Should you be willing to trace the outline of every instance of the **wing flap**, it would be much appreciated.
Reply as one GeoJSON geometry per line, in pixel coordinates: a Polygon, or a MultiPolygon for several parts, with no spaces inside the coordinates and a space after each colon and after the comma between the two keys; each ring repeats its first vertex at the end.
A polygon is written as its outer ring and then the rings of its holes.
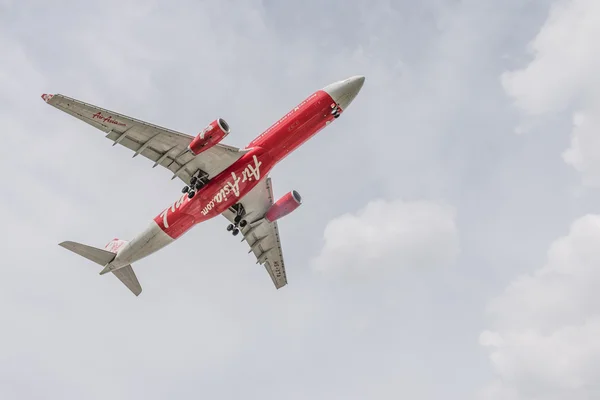
{"type": "Polygon", "coordinates": [[[167,133],[170,137],[180,139],[180,143],[185,143],[186,146],[193,138],[192,136],[153,124],[134,118],[78,100],[59,94],[50,97],[46,102],[51,105],[89,124],[107,132],[111,130],[119,131],[123,131],[133,126],[137,126],[141,130],[147,130],[167,133]]]}
{"type": "MultiPolygon", "coordinates": [[[[244,237],[243,239],[250,247],[249,253],[254,253],[257,264],[262,264],[271,278],[275,287],[279,289],[287,284],[287,279],[282,248],[277,222],[269,222],[263,217],[273,202],[273,197],[271,183],[271,178],[267,177],[262,181],[244,197],[240,201],[246,212],[246,218],[249,224],[240,230],[244,237]]],[[[222,214],[232,223],[236,215],[232,210],[228,210],[222,214]]]]}
{"type": "Polygon", "coordinates": [[[119,144],[133,151],[133,157],[140,155],[169,170],[173,173],[173,178],[178,177],[187,184],[194,174],[206,175],[210,179],[227,168],[241,157],[247,151],[231,146],[218,144],[197,156],[185,150],[194,137],[189,135],[133,118],[62,95],[42,95],[43,99],[52,106],[104,132],[106,138],[112,141],[114,145],[119,144]]]}

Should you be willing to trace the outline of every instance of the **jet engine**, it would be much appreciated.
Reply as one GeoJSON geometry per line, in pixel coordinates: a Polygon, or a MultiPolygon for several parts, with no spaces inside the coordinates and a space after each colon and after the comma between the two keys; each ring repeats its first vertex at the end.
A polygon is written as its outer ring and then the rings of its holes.
{"type": "Polygon", "coordinates": [[[187,149],[195,155],[197,155],[209,149],[218,143],[229,134],[230,128],[226,121],[222,118],[218,118],[212,122],[197,135],[190,143],[187,149]]]}
{"type": "Polygon", "coordinates": [[[296,209],[302,204],[302,199],[300,195],[297,191],[293,190],[292,191],[283,196],[275,203],[269,208],[265,215],[265,219],[270,222],[273,222],[289,214],[296,209]]]}

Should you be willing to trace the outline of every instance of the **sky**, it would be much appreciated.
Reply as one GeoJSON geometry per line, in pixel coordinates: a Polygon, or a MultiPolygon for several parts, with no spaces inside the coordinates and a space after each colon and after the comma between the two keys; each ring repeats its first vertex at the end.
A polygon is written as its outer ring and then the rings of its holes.
{"type": "Polygon", "coordinates": [[[422,0],[347,0],[284,2],[270,0],[204,1],[128,0],[82,1],[0,0],[0,123],[4,144],[0,146],[2,271],[0,282],[0,399],[157,399],[199,396],[223,399],[358,399],[587,400],[600,398],[600,179],[600,3],[595,0],[422,0]],[[135,298],[115,277],[98,275],[98,266],[57,246],[66,239],[101,247],[114,238],[131,239],[180,194],[181,182],[120,146],[112,147],[99,131],[43,103],[41,93],[58,93],[192,135],[219,116],[225,118],[233,130],[224,143],[242,147],[315,90],[351,75],[365,75],[365,85],[345,114],[277,166],[270,174],[276,197],[297,189],[304,204],[279,222],[289,284],[278,291],[243,243],[226,231],[227,221],[219,217],[197,226],[175,243],[134,265],[144,293],[135,298]]]}

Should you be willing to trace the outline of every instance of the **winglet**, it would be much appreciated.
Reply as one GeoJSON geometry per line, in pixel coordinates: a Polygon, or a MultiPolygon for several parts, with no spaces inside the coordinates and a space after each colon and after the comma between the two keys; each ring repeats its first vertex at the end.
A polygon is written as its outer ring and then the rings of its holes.
{"type": "Polygon", "coordinates": [[[41,97],[45,102],[49,102],[50,100],[54,95],[50,94],[42,94],[41,97]]]}

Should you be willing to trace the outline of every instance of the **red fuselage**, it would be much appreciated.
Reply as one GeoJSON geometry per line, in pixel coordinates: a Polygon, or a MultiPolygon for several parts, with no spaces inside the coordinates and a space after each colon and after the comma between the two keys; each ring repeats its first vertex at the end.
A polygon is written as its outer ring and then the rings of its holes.
{"type": "Polygon", "coordinates": [[[275,165],[332,121],[335,117],[330,113],[335,100],[326,91],[320,90],[310,96],[261,134],[246,147],[247,152],[232,165],[214,177],[191,199],[185,193],[172,205],[159,214],[154,220],[165,233],[173,239],[177,239],[195,225],[219,215],[244,197],[260,180],[264,179],[275,165]]]}

